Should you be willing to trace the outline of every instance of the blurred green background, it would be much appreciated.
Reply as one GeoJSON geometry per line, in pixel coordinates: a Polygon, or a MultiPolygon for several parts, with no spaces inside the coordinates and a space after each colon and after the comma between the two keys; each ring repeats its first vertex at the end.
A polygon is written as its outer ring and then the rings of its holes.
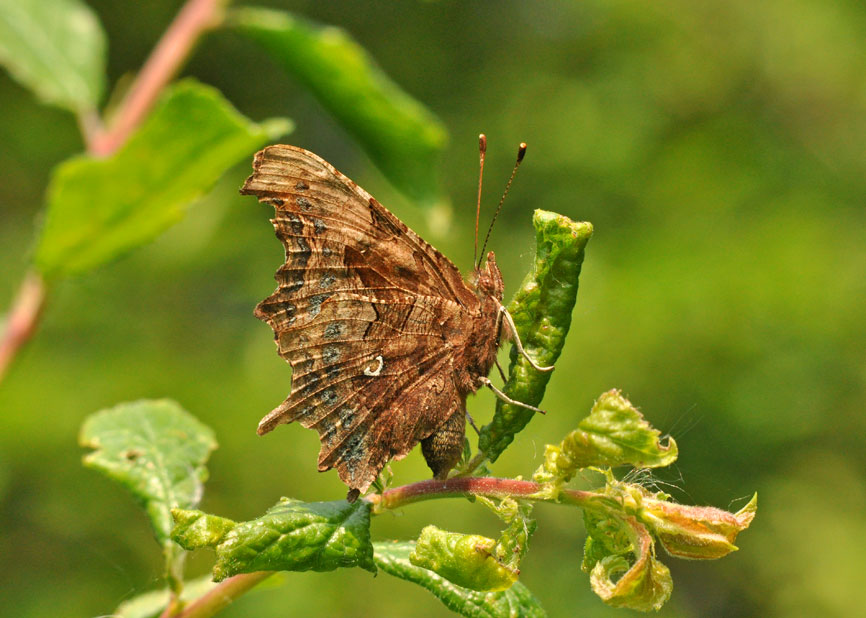
{"type": "MultiPolygon", "coordinates": [[[[741,551],[713,564],[661,558],[673,571],[674,594],[663,616],[853,616],[862,611],[862,574],[866,568],[866,253],[866,5],[855,0],[778,0],[632,1],[594,0],[579,2],[262,2],[347,29],[395,81],[438,114],[452,135],[441,170],[455,210],[448,233],[429,229],[430,217],[395,192],[339,127],[255,45],[228,31],[206,36],[182,73],[217,87],[253,120],[285,114],[298,124],[288,141],[315,151],[362,185],[464,269],[470,269],[477,165],[476,135],[483,130],[489,139],[485,213],[491,214],[520,140],[530,149],[492,238],[510,294],[521,280],[534,254],[531,210],[541,207],[594,223],[569,341],[544,401],[549,415],[535,419],[493,468],[498,474],[531,474],[547,442],[558,442],[604,390],[619,386],[656,426],[676,437],[682,454],[675,468],[659,473],[676,500],[736,510],[758,490],[759,516],[738,541],[741,551]]],[[[38,333],[0,387],[0,572],[4,610],[15,616],[99,615],[158,583],[162,564],[145,517],[121,489],[81,465],[76,436],[83,418],[94,410],[142,397],[172,397],[216,430],[221,446],[212,458],[203,509],[239,520],[255,517],[284,494],[309,501],[338,499],[346,491],[335,474],[315,472],[316,435],[294,425],[259,439],[255,425],[288,391],[290,369],[275,353],[270,330],[252,316],[253,305],[270,293],[282,253],[262,205],[236,194],[250,167],[233,169],[181,224],[128,258],[57,286],[38,333]]],[[[28,265],[51,167],[83,147],[72,115],[36,103],[33,96],[0,71],[0,297],[6,307],[28,265]]],[[[285,574],[283,586],[250,594],[223,615],[433,616],[450,614],[426,591],[385,575],[348,570],[324,574],[285,574]]],[[[539,506],[539,528],[520,576],[553,616],[624,615],[599,602],[579,568],[584,534],[578,510],[539,506]]],[[[141,3],[90,0],[108,33],[110,83],[137,69],[181,4],[177,0],[141,3]]],[[[495,536],[499,523],[481,507],[458,500],[417,505],[373,521],[375,538],[414,538],[425,524],[495,536]]],[[[398,484],[429,476],[419,452],[393,466],[398,484]]],[[[483,393],[470,402],[470,413],[482,423],[491,418],[492,398],[483,393]]],[[[208,571],[213,556],[203,551],[189,562],[191,575],[208,571]]]]}

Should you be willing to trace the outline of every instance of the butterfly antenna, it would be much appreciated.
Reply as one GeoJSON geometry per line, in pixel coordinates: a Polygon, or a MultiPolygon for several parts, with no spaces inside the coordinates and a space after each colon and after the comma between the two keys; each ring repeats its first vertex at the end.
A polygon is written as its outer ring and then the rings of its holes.
{"type": "MultiPolygon", "coordinates": [[[[506,196],[509,190],[518,169],[525,155],[527,146],[526,143],[520,143],[516,161],[513,169],[497,208],[487,232],[484,242],[482,246],[481,255],[483,256],[484,252],[495,222],[502,208],[506,196]]],[[[480,258],[478,258],[478,261],[475,268],[480,267],[480,258]]]]}
{"type": "Polygon", "coordinates": [[[477,265],[479,261],[478,258],[478,232],[480,212],[483,173],[485,157],[487,146],[486,136],[483,134],[479,134],[479,141],[480,165],[478,188],[478,194],[475,227],[475,238],[474,251],[475,249],[474,263],[477,265]]]}

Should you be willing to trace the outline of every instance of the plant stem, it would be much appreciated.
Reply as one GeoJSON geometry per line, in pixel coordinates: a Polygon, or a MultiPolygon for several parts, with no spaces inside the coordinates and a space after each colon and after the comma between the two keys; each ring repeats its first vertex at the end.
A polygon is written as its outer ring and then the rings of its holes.
{"type": "Polygon", "coordinates": [[[229,605],[238,597],[250,590],[263,580],[273,575],[274,571],[261,571],[257,572],[238,575],[228,578],[199,598],[185,607],[181,613],[177,614],[177,618],[208,618],[214,615],[229,605]]]}
{"type": "Polygon", "coordinates": [[[511,497],[582,506],[586,506],[598,498],[595,492],[562,489],[555,498],[545,493],[545,485],[531,481],[489,477],[457,477],[446,480],[428,480],[410,484],[385,491],[383,494],[365,497],[373,504],[374,513],[379,513],[417,502],[433,499],[477,495],[488,497],[511,497]]]}
{"type": "Polygon", "coordinates": [[[221,22],[226,0],[188,0],[161,38],[139,73],[135,81],[123,99],[108,129],[97,133],[88,140],[90,153],[104,157],[118,149],[146,116],[163,89],[174,76],[190,53],[195,43],[201,35],[221,22]]]}
{"type": "Polygon", "coordinates": [[[8,313],[0,340],[0,382],[12,361],[22,346],[32,335],[35,330],[45,302],[46,292],[45,282],[36,271],[30,271],[25,276],[8,313]]]}

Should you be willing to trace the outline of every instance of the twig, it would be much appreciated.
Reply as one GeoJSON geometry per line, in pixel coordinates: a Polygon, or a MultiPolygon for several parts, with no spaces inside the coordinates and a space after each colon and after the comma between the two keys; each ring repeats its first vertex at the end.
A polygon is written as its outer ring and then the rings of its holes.
{"type": "Polygon", "coordinates": [[[231,604],[234,600],[254,587],[260,582],[274,574],[274,571],[260,571],[258,572],[236,575],[225,580],[190,604],[179,614],[176,618],[209,618],[231,604]]]}
{"type": "Polygon", "coordinates": [[[135,81],[123,99],[110,125],[106,130],[98,132],[87,140],[91,154],[105,156],[117,150],[147,115],[162,90],[178,71],[183,62],[188,56],[197,40],[205,31],[221,23],[226,0],[188,0],[161,38],[139,73],[135,81]]]}
{"type": "Polygon", "coordinates": [[[457,477],[446,480],[426,480],[391,489],[379,495],[367,496],[365,499],[373,503],[374,513],[378,513],[421,501],[461,496],[477,495],[488,497],[513,497],[557,503],[565,503],[577,506],[587,506],[599,497],[597,493],[577,490],[561,489],[555,498],[543,492],[546,486],[533,481],[491,477],[457,477]]]}
{"type": "Polygon", "coordinates": [[[7,316],[0,341],[0,381],[1,381],[13,359],[22,346],[31,336],[35,330],[44,305],[46,293],[45,284],[41,276],[36,271],[29,271],[21,284],[7,316]]]}

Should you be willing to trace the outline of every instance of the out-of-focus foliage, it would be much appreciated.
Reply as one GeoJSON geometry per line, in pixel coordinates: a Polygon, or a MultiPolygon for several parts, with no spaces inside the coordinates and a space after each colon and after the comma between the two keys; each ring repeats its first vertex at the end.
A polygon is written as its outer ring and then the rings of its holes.
{"type": "Polygon", "coordinates": [[[0,61],[17,80],[35,91],[41,100],[77,112],[93,111],[99,102],[104,85],[105,47],[105,36],[98,19],[83,0],[0,0],[0,61]]]}
{"type": "MultiPolygon", "coordinates": [[[[345,28],[395,81],[436,112],[454,137],[442,167],[456,211],[451,235],[436,238],[424,227],[422,215],[391,189],[314,100],[249,42],[236,35],[214,33],[202,42],[184,73],[216,86],[249,118],[290,115],[298,125],[290,141],[316,151],[365,187],[464,269],[471,267],[478,132],[489,138],[484,212],[491,212],[517,142],[529,142],[529,151],[491,239],[510,295],[533,257],[532,210],[540,207],[594,223],[569,339],[545,394],[545,410],[495,464],[504,474],[530,474],[544,459],[538,445],[561,441],[601,392],[618,387],[679,443],[678,477],[662,476],[664,490],[683,501],[738,509],[755,489],[762,494],[762,516],[725,561],[697,564],[669,561],[676,587],[662,615],[856,615],[866,539],[866,360],[866,158],[866,8],[861,2],[708,0],[592,1],[576,3],[373,3],[292,3],[292,11],[345,28]],[[526,454],[536,452],[533,468],[525,469],[526,454]]],[[[315,473],[316,435],[294,426],[258,439],[255,422],[288,391],[290,370],[274,353],[270,332],[250,315],[254,304],[270,292],[281,253],[263,209],[233,195],[249,170],[244,162],[184,220],[154,244],[76,281],[59,283],[39,333],[0,387],[0,523],[2,530],[4,602],[17,616],[94,615],[151,586],[163,570],[145,520],[115,486],[82,469],[75,434],[86,414],[123,400],[171,395],[217,431],[222,445],[209,464],[212,479],[202,508],[240,521],[254,517],[283,494],[309,501],[333,500],[345,490],[333,474],[315,473]]],[[[0,289],[5,306],[30,261],[36,219],[52,165],[81,149],[74,117],[36,103],[7,73],[0,73],[0,289]]],[[[355,616],[360,598],[386,615],[447,615],[437,602],[415,586],[349,568],[325,574],[288,574],[285,588],[247,597],[223,616],[295,613],[355,616]]],[[[587,590],[573,509],[544,509],[520,578],[552,615],[620,616],[587,590]]],[[[91,1],[108,35],[110,86],[137,67],[180,5],[176,0],[130,3],[91,1]]],[[[376,537],[415,538],[424,524],[497,536],[501,522],[457,502],[407,506],[404,516],[373,521],[376,537]]],[[[419,454],[392,465],[397,484],[429,475],[419,454]]],[[[490,419],[494,399],[484,392],[470,402],[470,412],[481,425],[490,419]]],[[[212,556],[192,557],[187,569],[193,575],[208,571],[212,556]]]]}
{"type": "Polygon", "coordinates": [[[184,81],[170,88],[144,124],[116,154],[106,159],[82,156],[68,160],[57,168],[48,191],[46,218],[36,254],[37,265],[47,278],[87,271],[148,242],[182,218],[189,203],[212,187],[227,168],[268,142],[285,134],[292,125],[285,119],[275,119],[258,125],[241,116],[214,90],[191,81],[184,81]]]}
{"type": "Polygon", "coordinates": [[[398,87],[348,34],[339,28],[308,23],[289,13],[257,8],[240,8],[229,13],[228,23],[263,46],[269,55],[310,91],[341,125],[361,143],[371,158],[396,187],[413,199],[426,206],[433,206],[440,200],[439,159],[447,140],[447,133],[430,111],[398,87]]]}

